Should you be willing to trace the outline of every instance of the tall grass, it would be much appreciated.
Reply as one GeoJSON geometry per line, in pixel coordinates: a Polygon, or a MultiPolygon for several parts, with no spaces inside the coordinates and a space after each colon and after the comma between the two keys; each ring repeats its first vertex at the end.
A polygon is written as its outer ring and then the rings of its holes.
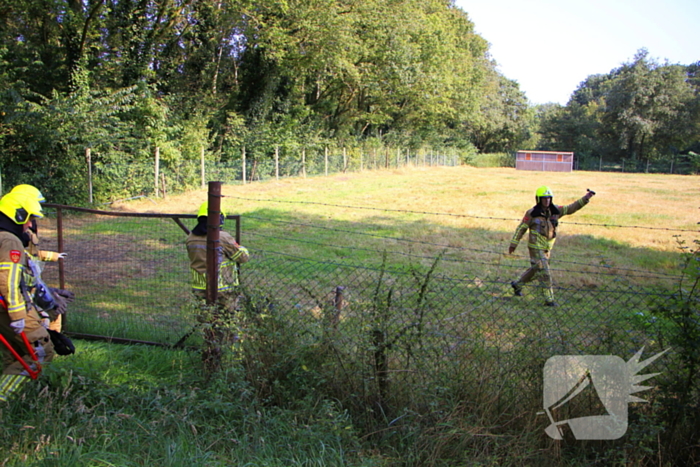
{"type": "MultiPolygon", "coordinates": [[[[468,268],[468,277],[516,275],[525,264],[523,244],[517,257],[502,257],[514,229],[525,210],[534,205],[534,190],[544,183],[554,190],[556,204],[567,204],[582,196],[588,187],[598,193],[586,208],[562,221],[554,258],[555,267],[580,273],[557,272],[558,285],[582,290],[581,303],[586,303],[585,288],[603,288],[612,280],[625,280],[642,290],[673,287],[675,279],[653,274],[675,275],[681,258],[673,235],[692,237],[697,228],[697,201],[700,191],[697,177],[579,172],[567,173],[522,172],[511,169],[485,169],[463,167],[397,170],[224,187],[226,210],[243,214],[243,242],[262,251],[274,250],[315,259],[351,259],[354,263],[380,267],[382,252],[386,252],[389,268],[418,266],[427,271],[433,258],[444,250],[443,272],[458,277],[468,268]]],[[[505,360],[495,366],[445,368],[443,375],[453,375],[456,380],[430,388],[393,374],[393,407],[405,407],[405,413],[386,413],[380,399],[352,396],[367,393],[340,374],[327,374],[324,369],[337,368],[337,362],[323,361],[313,368],[303,356],[304,365],[336,385],[323,391],[342,401],[361,426],[377,428],[364,435],[390,457],[395,456],[412,465],[474,462],[501,464],[587,463],[597,456],[600,462],[633,463],[654,457],[670,458],[673,454],[649,447],[663,428],[658,409],[638,410],[645,422],[630,429],[629,448],[619,452],[620,445],[589,442],[589,449],[561,450],[532,433],[540,432],[531,416],[539,400],[520,401],[525,405],[512,404],[523,391],[506,384],[500,391],[464,392],[459,388],[486,388],[489,382],[522,379],[489,373],[494,368],[504,369],[505,360]],[[396,392],[397,381],[403,381],[409,393],[396,392]],[[365,418],[359,416],[364,407],[372,407],[365,418]]],[[[515,316],[540,319],[543,333],[538,342],[508,335],[509,322],[495,322],[492,328],[480,331],[486,335],[500,335],[504,343],[519,342],[527,360],[511,362],[514,373],[530,368],[537,380],[543,360],[574,345],[595,352],[590,342],[625,342],[631,329],[639,333],[655,318],[636,314],[634,309],[609,310],[621,320],[601,325],[594,320],[559,323],[553,333],[550,329],[554,316],[531,315],[533,303],[525,300],[515,316]],[[581,326],[591,326],[590,332],[576,333],[583,339],[578,345],[568,341],[568,329],[581,331],[581,326]],[[545,351],[540,355],[532,352],[539,344],[545,351]]],[[[371,361],[382,341],[365,340],[357,343],[371,361]]],[[[481,362],[500,357],[466,354],[457,363],[481,362]]],[[[204,192],[191,194],[193,206],[206,197],[204,192]]],[[[344,360],[350,374],[362,371],[344,360]]],[[[129,205],[121,208],[137,210],[144,206],[129,205]]],[[[368,303],[365,311],[382,309],[368,303]]],[[[165,199],[160,207],[167,210],[170,201],[165,199]]],[[[186,207],[179,198],[177,209],[186,207]]],[[[367,375],[366,382],[377,376],[367,375]]]]}
{"type": "Polygon", "coordinates": [[[46,368],[38,384],[27,384],[22,394],[0,409],[0,464],[7,466],[202,466],[261,465],[282,466],[305,465],[376,465],[373,455],[362,452],[352,424],[345,412],[330,401],[312,400],[295,410],[267,405],[258,398],[237,367],[231,368],[206,385],[201,377],[198,354],[157,349],[144,346],[124,346],[77,341],[75,355],[57,360],[46,368]]]}
{"type": "MultiPolygon", "coordinates": [[[[226,211],[243,215],[243,243],[255,250],[291,252],[300,257],[320,260],[352,258],[353,263],[376,265],[374,294],[348,306],[337,322],[327,298],[311,290],[302,291],[315,300],[317,309],[295,308],[296,302],[276,300],[262,290],[246,290],[245,308],[236,324],[241,338],[227,355],[227,370],[208,382],[202,376],[199,354],[158,349],[78,342],[78,353],[50,364],[38,384],[29,384],[20,397],[1,409],[0,458],[7,465],[408,465],[637,465],[674,457],[656,444],[666,425],[661,415],[663,394],[653,393],[650,406],[635,410],[628,436],[621,442],[556,443],[544,437],[537,388],[528,384],[541,378],[542,361],[553,354],[588,342],[567,342],[566,328],[589,326],[601,349],[633,330],[640,333],[649,322],[620,306],[611,310],[611,319],[601,328],[594,321],[567,322],[562,310],[541,310],[530,297],[493,308],[476,302],[462,304],[480,327],[471,328],[458,321],[440,322],[430,315],[426,299],[451,300],[430,288],[435,268],[458,258],[448,269],[456,274],[469,260],[483,259],[482,268],[523,267],[526,260],[501,256],[523,212],[532,205],[534,188],[545,183],[555,189],[555,202],[569,203],[591,188],[599,192],[591,204],[564,224],[556,258],[575,260],[590,275],[560,278],[560,284],[597,286],[607,279],[594,275],[593,260],[612,270],[673,271],[679,257],[670,231],[590,225],[605,224],[691,230],[697,221],[697,177],[628,176],[584,173],[562,174],[522,173],[509,169],[458,168],[407,169],[224,187],[226,211]],[[414,277],[412,290],[404,292],[383,270],[399,269],[414,277]],[[448,348],[435,336],[447,329],[468,344],[448,348]],[[462,247],[454,252],[443,245],[462,247]]],[[[117,207],[135,211],[194,212],[206,196],[204,191],[160,201],[158,205],[134,203],[117,207]]],[[[259,281],[282,287],[271,269],[259,281]]],[[[639,287],[657,287],[656,279],[634,278],[639,287]]],[[[318,269],[318,282],[343,271],[318,269]]],[[[291,282],[299,271],[289,268],[291,282]]]]}

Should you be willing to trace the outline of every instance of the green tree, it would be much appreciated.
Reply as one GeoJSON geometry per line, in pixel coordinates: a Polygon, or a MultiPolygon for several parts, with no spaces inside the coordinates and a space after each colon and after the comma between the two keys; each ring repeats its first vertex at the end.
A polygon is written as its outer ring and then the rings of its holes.
{"type": "Polygon", "coordinates": [[[83,204],[88,197],[87,182],[87,165],[84,157],[86,148],[92,148],[96,160],[107,157],[128,141],[126,129],[128,125],[122,119],[122,114],[130,109],[137,96],[133,87],[109,93],[90,90],[86,73],[78,71],[75,76],[76,89],[70,94],[61,94],[55,90],[49,98],[34,94],[22,95],[13,89],[6,90],[1,97],[4,135],[2,140],[3,166],[3,175],[17,183],[28,183],[40,186],[45,196],[53,202],[83,204]]]}
{"type": "Polygon", "coordinates": [[[692,67],[665,64],[661,65],[649,58],[646,50],[640,50],[631,63],[625,64],[607,74],[590,76],[578,87],[565,107],[549,110],[541,115],[539,128],[541,149],[573,150],[584,160],[592,158],[638,165],[642,162],[663,161],[673,163],[681,152],[688,151],[698,139],[698,95],[692,67]]]}
{"type": "Polygon", "coordinates": [[[621,155],[632,160],[650,159],[669,154],[671,145],[681,145],[689,136],[689,115],[686,107],[694,97],[691,89],[686,80],[687,76],[683,67],[666,65],[662,67],[649,58],[647,50],[640,50],[631,64],[626,64],[616,71],[605,103],[606,108],[601,122],[617,135],[621,155]]]}
{"type": "Polygon", "coordinates": [[[481,111],[478,119],[471,126],[470,131],[472,140],[479,151],[484,152],[503,152],[515,150],[530,137],[529,129],[533,118],[524,93],[520,91],[517,83],[502,76],[494,71],[481,101],[481,111]]]}

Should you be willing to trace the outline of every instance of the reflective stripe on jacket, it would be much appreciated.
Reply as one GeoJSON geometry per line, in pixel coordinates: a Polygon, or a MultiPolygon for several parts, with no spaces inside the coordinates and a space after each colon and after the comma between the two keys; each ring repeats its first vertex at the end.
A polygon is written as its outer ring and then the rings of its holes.
{"type": "MultiPolygon", "coordinates": [[[[530,208],[526,213],[521,222],[516,229],[511,241],[511,246],[517,247],[520,240],[529,229],[530,232],[528,242],[528,247],[533,249],[542,250],[551,250],[556,240],[557,226],[552,220],[550,216],[544,215],[533,217],[532,215],[534,208],[530,208]]],[[[558,218],[575,213],[589,202],[588,198],[583,197],[578,200],[566,206],[556,206],[560,213],[558,218]]]]}
{"type": "Polygon", "coordinates": [[[20,286],[25,256],[24,248],[21,241],[13,233],[2,231],[0,234],[0,293],[6,302],[7,311],[12,321],[25,318],[27,313],[25,301],[20,286]]]}
{"type": "MultiPolygon", "coordinates": [[[[239,284],[237,268],[237,263],[246,263],[249,259],[249,253],[247,249],[237,244],[231,235],[224,231],[219,232],[220,247],[218,253],[217,263],[219,264],[218,291],[225,291],[239,284]]],[[[190,261],[191,279],[191,285],[194,290],[206,290],[207,236],[190,234],[186,241],[186,245],[190,261]]]]}

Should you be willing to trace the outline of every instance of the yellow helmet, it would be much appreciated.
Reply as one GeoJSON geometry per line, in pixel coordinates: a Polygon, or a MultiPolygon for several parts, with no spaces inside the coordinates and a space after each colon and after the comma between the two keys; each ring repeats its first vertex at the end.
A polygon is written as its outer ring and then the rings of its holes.
{"type": "Polygon", "coordinates": [[[536,202],[539,203],[541,197],[548,197],[553,198],[553,192],[546,186],[540,186],[536,191],[536,202]]]}
{"type": "Polygon", "coordinates": [[[31,185],[26,184],[22,184],[14,187],[9,193],[15,193],[25,195],[36,198],[39,203],[45,202],[45,198],[38,188],[31,185]]]}
{"type": "MultiPolygon", "coordinates": [[[[197,212],[197,217],[208,216],[208,201],[205,201],[200,207],[198,213],[197,212]]],[[[226,213],[224,212],[223,208],[220,208],[220,212],[224,219],[226,217],[226,213]]]]}
{"type": "Polygon", "coordinates": [[[0,211],[16,223],[21,225],[27,223],[32,215],[39,218],[44,217],[42,211],[40,203],[36,198],[20,193],[9,193],[0,199],[0,211]]]}

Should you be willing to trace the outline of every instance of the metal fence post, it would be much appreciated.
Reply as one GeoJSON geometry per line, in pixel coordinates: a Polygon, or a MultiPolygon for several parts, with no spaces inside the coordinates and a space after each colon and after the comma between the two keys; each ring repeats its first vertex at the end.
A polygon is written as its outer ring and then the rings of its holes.
{"type": "Polygon", "coordinates": [[[279,146],[275,144],[275,174],[276,180],[279,180],[279,146]]]}
{"type": "Polygon", "coordinates": [[[324,156],[325,170],[324,172],[325,176],[328,176],[328,149],[327,145],[324,149],[324,156]]]}
{"type": "Polygon", "coordinates": [[[242,151],[242,183],[245,184],[247,180],[246,175],[246,169],[247,171],[246,162],[246,150],[245,146],[243,146],[242,151]]]}
{"type": "Polygon", "coordinates": [[[339,322],[342,309],[344,301],[343,292],[346,287],[340,286],[335,287],[334,304],[334,310],[333,310],[329,320],[329,323],[332,328],[337,329],[339,322]]]}

